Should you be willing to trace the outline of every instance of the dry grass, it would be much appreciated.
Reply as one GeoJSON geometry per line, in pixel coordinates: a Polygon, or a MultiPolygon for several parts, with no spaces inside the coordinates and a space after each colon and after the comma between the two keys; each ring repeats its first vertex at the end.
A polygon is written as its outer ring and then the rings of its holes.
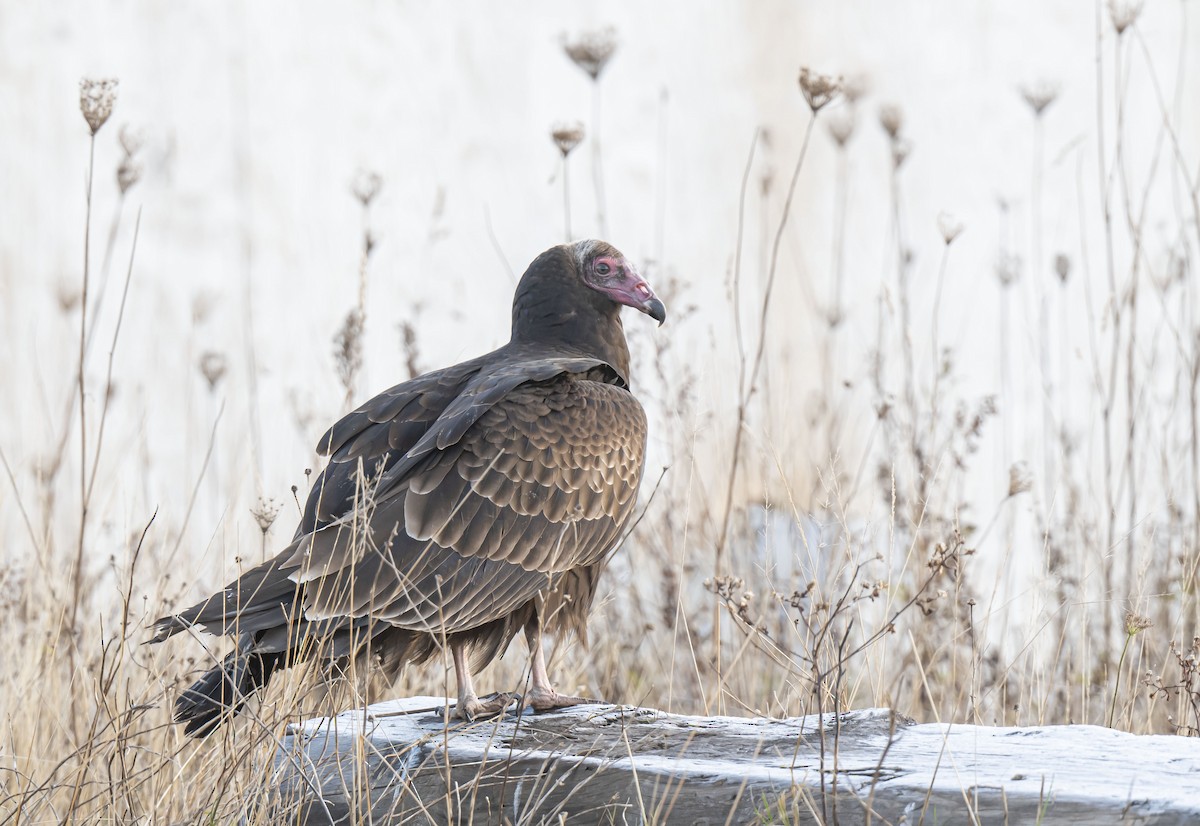
{"type": "MultiPolygon", "coordinates": [[[[1054,112],[1050,85],[1025,88],[1031,118],[1033,230],[1028,248],[1001,238],[995,284],[979,286],[999,303],[1001,365],[960,365],[942,337],[941,284],[955,274],[954,243],[963,225],[942,218],[934,301],[915,288],[903,175],[911,147],[899,107],[876,109],[890,148],[890,227],[891,261],[875,302],[875,340],[864,343],[844,336],[845,173],[808,170],[800,185],[828,189],[839,198],[829,285],[811,288],[821,370],[803,410],[779,407],[770,390],[792,367],[771,344],[781,316],[773,294],[804,151],[784,191],[752,148],[745,169],[730,284],[741,371],[731,412],[699,398],[694,354],[675,352],[669,338],[631,329],[641,385],[671,469],[646,471],[646,513],[613,564],[592,621],[594,647],[556,650],[551,667],[565,689],[679,712],[786,715],[883,705],[919,719],[1005,724],[1099,723],[1135,732],[1199,733],[1200,357],[1195,257],[1200,235],[1200,203],[1191,158],[1175,133],[1173,111],[1158,91],[1159,122],[1132,124],[1124,118],[1130,71],[1159,82],[1130,6],[1097,20],[1098,168],[1079,184],[1099,199],[1079,206],[1080,261],[1041,248],[1042,131],[1054,112]],[[978,466],[1004,468],[1004,492],[989,501],[972,479],[978,466]],[[1138,180],[1124,150],[1135,129],[1154,161],[1138,180]],[[961,393],[963,370],[987,372],[995,390],[976,398],[961,393]],[[1028,342],[1014,330],[1024,292],[1035,309],[1028,342]],[[1167,228],[1148,232],[1148,204],[1174,204],[1155,219],[1167,228]]],[[[156,346],[124,311],[101,303],[122,215],[118,206],[96,293],[89,262],[82,267],[82,291],[59,287],[60,312],[78,331],[78,356],[57,366],[71,385],[49,455],[36,454],[17,433],[2,440],[5,493],[0,498],[5,554],[0,573],[0,646],[8,656],[0,681],[0,814],[10,822],[225,822],[240,816],[268,823],[263,792],[286,723],[370,699],[383,690],[415,695],[453,688],[447,664],[408,672],[386,690],[356,664],[335,685],[301,672],[281,680],[237,722],[202,744],[186,741],[168,719],[168,707],[192,674],[221,653],[225,642],[201,637],[147,648],[148,620],[190,601],[281,543],[278,505],[265,501],[253,515],[220,490],[214,468],[242,461],[245,445],[216,439],[219,404],[206,409],[205,440],[192,444],[185,510],[130,520],[109,485],[103,430],[113,397],[112,362],[129,349],[156,346]],[[107,372],[88,353],[100,312],[114,329],[107,372]],[[201,521],[226,511],[226,520],[262,532],[249,546],[201,521]],[[207,563],[179,549],[208,537],[207,563]]],[[[377,178],[356,189],[364,211],[359,293],[335,344],[342,394],[329,387],[318,411],[297,400],[292,412],[301,431],[318,431],[366,389],[359,386],[368,266],[374,242],[367,215],[377,178]]],[[[800,83],[812,117],[803,143],[823,138],[812,124],[825,117],[840,161],[855,150],[854,131],[872,127],[861,87],[834,103],[838,82],[805,72],[800,83]]],[[[214,399],[235,366],[219,347],[194,359],[197,386],[214,399]]],[[[481,679],[495,688],[522,686],[526,665],[520,643],[481,679]]],[[[694,322],[687,287],[661,272],[656,279],[679,327],[694,322]]],[[[592,79],[598,121],[601,73],[617,42],[606,33],[602,59],[584,60],[587,37],[566,47],[592,79]]],[[[94,141],[116,139],[96,113],[109,88],[89,87],[84,102],[94,141]]],[[[137,184],[136,143],[129,143],[116,178],[121,197],[137,184]]],[[[420,324],[399,319],[409,370],[416,370],[420,324]]],[[[125,288],[138,290],[136,258],[131,250],[125,288]]],[[[5,387],[11,398],[34,394],[31,388],[5,387]]]]}

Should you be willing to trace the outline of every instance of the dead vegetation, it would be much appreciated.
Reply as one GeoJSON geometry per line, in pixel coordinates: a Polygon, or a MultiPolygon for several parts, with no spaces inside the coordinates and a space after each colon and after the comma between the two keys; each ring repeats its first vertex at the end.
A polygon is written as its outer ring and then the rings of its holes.
{"type": "MultiPolygon", "coordinates": [[[[566,689],[686,713],[793,715],[882,705],[914,718],[991,724],[1096,723],[1139,732],[1200,732],[1197,569],[1200,564],[1200,326],[1194,263],[1200,238],[1200,205],[1194,153],[1183,143],[1137,22],[1140,6],[1113,3],[1097,23],[1097,167],[1079,183],[1096,200],[1080,204],[1078,256],[1043,248],[1039,227],[1045,140],[1061,89],[1045,82],[1014,91],[1032,114],[1028,244],[1002,230],[994,275],[976,287],[996,309],[997,364],[960,364],[945,326],[942,283],[957,277],[954,241],[975,229],[948,215],[935,219],[940,246],[933,273],[921,269],[912,251],[915,218],[906,212],[904,164],[914,150],[900,106],[872,101],[860,81],[801,72],[796,102],[811,116],[787,181],[762,161],[765,135],[754,134],[742,182],[727,315],[739,355],[734,407],[724,411],[698,395],[695,354],[676,352],[669,336],[631,335],[641,377],[670,469],[647,473],[645,513],[613,564],[592,621],[593,649],[555,652],[566,689]],[[799,278],[780,263],[797,186],[828,189],[837,201],[829,277],[811,285],[813,307],[790,309],[818,330],[819,371],[803,409],[779,410],[770,388],[794,366],[772,346],[783,316],[774,293],[779,279],[799,278]],[[890,177],[879,190],[889,203],[889,261],[876,295],[849,299],[842,264],[847,243],[844,164],[872,110],[887,140],[890,177]],[[1131,72],[1156,89],[1159,121],[1134,124],[1124,117],[1131,72]],[[840,164],[831,170],[807,170],[804,159],[823,119],[840,164]],[[849,312],[873,315],[874,340],[849,340],[844,322],[849,312]],[[1135,131],[1154,159],[1138,179],[1125,150],[1135,131]],[[990,392],[963,393],[963,371],[984,373],[990,392]],[[977,481],[985,468],[1001,469],[995,484],[977,481]]],[[[0,679],[0,813],[7,821],[223,822],[264,817],[271,756],[287,723],[392,693],[422,694],[450,688],[447,665],[405,673],[394,687],[378,686],[369,663],[353,662],[333,685],[299,669],[208,742],[187,742],[169,720],[169,705],[192,673],[223,652],[224,641],[204,637],[147,648],[148,622],[277,547],[305,486],[266,493],[256,504],[228,501],[211,466],[244,461],[245,441],[219,441],[220,397],[236,381],[258,404],[253,351],[244,363],[230,342],[188,356],[211,429],[205,442],[191,446],[188,508],[122,525],[110,492],[104,428],[117,393],[111,365],[132,349],[183,345],[146,340],[136,319],[123,318],[126,293],[140,289],[135,249],[129,251],[120,306],[103,302],[125,198],[143,178],[136,141],[124,139],[121,165],[110,175],[89,165],[85,258],[78,281],[54,287],[60,313],[77,331],[70,362],[59,352],[57,439],[45,454],[15,433],[2,439],[4,556],[0,564],[0,642],[9,662],[0,679]],[[121,193],[98,276],[90,265],[92,172],[121,193]],[[228,547],[207,519],[219,514],[262,532],[252,545],[228,547]],[[92,343],[101,315],[112,337],[100,367],[92,343]],[[218,550],[205,565],[181,548],[207,542],[218,550]]],[[[289,414],[301,431],[317,431],[363,395],[364,324],[400,324],[402,364],[418,371],[419,306],[398,319],[367,318],[365,296],[375,244],[369,209],[383,182],[367,173],[353,187],[364,214],[357,297],[330,343],[341,388],[304,388],[289,414]]],[[[568,55],[592,80],[595,120],[586,126],[596,184],[595,227],[606,225],[599,146],[602,71],[620,55],[613,31],[563,42],[568,55]]],[[[115,80],[84,83],[80,100],[88,132],[81,157],[114,135],[115,80]]],[[[699,322],[686,285],[657,261],[673,327],[699,322]]],[[[527,666],[519,643],[484,678],[497,688],[522,686],[527,666]]],[[[586,125],[552,133],[562,161],[566,233],[572,234],[566,164],[586,125]]],[[[208,312],[198,297],[191,320],[199,328],[208,312]]],[[[1001,230],[1017,218],[1001,203],[1001,230]]]]}

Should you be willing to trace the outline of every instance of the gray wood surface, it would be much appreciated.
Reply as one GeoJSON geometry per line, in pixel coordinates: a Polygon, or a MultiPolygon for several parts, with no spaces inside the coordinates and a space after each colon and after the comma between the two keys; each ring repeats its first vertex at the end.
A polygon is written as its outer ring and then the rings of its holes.
{"type": "Polygon", "coordinates": [[[385,703],[304,724],[286,737],[275,759],[278,816],[301,824],[594,823],[741,824],[745,823],[936,824],[979,823],[1200,824],[1200,740],[1168,736],[1135,736],[1093,726],[1018,728],[917,724],[880,709],[781,720],[671,715],[650,709],[597,705],[447,726],[438,698],[419,697],[385,703]]]}

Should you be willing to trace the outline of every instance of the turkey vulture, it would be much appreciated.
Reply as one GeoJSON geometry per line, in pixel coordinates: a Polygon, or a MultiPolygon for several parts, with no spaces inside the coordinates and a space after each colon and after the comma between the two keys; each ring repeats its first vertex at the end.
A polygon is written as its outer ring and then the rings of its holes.
{"type": "Polygon", "coordinates": [[[522,702],[540,711],[585,701],[556,693],[549,679],[541,643],[542,631],[574,631],[586,644],[586,619],[600,573],[630,520],[643,470],[647,417],[630,390],[629,355],[619,312],[625,304],[663,323],[666,308],[624,255],[607,243],[592,240],[554,247],[537,257],[522,276],[513,299],[511,340],[492,353],[400,383],[343,417],[321,438],[317,449],[330,460],[312,486],[297,533],[283,551],[199,604],[156,622],[155,643],[192,626],[237,638],[237,648],[176,699],[175,718],[191,736],[206,736],[233,713],[280,668],[314,657],[331,670],[350,656],[368,655],[393,676],[405,662],[422,662],[447,645],[456,671],[458,700],[454,715],[466,719],[502,712],[516,697],[507,693],[478,698],[471,673],[502,654],[518,631],[524,630],[532,654],[531,685],[522,702]]]}

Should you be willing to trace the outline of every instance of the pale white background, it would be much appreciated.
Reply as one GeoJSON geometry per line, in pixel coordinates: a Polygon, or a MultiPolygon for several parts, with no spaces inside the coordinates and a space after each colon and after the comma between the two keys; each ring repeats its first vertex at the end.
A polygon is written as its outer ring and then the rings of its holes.
{"type": "MultiPolygon", "coordinates": [[[[97,140],[92,273],[97,276],[116,202],[117,126],[131,123],[145,136],[143,177],[126,202],[88,380],[99,392],[136,210],[142,222],[126,319],[116,358],[114,398],[96,508],[111,539],[139,527],[156,506],[167,530],[178,530],[220,409],[216,451],[189,529],[191,555],[225,528],[228,538],[208,545],[215,579],[259,536],[248,512],[261,494],[285,502],[314,460],[310,446],[342,409],[330,340],[355,300],[362,223],[349,186],[357,168],[376,170],[385,181],[371,218],[379,246],[370,266],[365,357],[359,399],[403,378],[397,321],[416,317],[424,368],[440,366],[496,346],[506,338],[512,279],[536,253],[562,240],[560,158],[547,137],[551,123],[592,117],[591,82],[562,54],[562,34],[612,25],[621,44],[602,80],[602,131],[610,238],[658,282],[677,276],[696,311],[685,323],[651,331],[634,317],[635,345],[649,350],[653,337],[672,337],[675,357],[694,360],[700,421],[656,414],[656,451],[670,428],[729,438],[736,356],[728,283],[736,236],[739,181],[755,130],[766,129],[750,185],[745,286],[752,307],[760,280],[760,240],[778,218],[782,190],[809,115],[795,83],[800,65],[866,80],[850,154],[846,270],[849,311],[840,376],[861,382],[881,288],[889,280],[888,147],[875,118],[881,102],[902,106],[913,151],[903,171],[905,235],[915,257],[914,300],[926,325],[942,243],[935,219],[945,209],[963,221],[942,300],[942,341],[957,350],[964,397],[997,392],[998,199],[1011,203],[1011,244],[1028,256],[1032,115],[1017,91],[1022,84],[1052,80],[1062,92],[1045,116],[1044,272],[1058,250],[1080,262],[1079,192],[1085,205],[1088,243],[1098,244],[1095,59],[1098,13],[1106,57],[1114,35],[1098,5],[1070,0],[887,2],[490,2],[206,3],[105,2],[5,3],[0,15],[0,441],[22,486],[56,440],[73,374],[78,315],[63,316],[56,297],[80,283],[87,139],[76,96],[81,76],[120,78],[118,109],[97,140]],[[208,349],[227,355],[230,373],[210,394],[196,366],[208,349]],[[757,182],[772,169],[777,178],[763,215],[757,182]],[[256,370],[260,414],[251,411],[250,371],[256,370]]],[[[775,426],[775,438],[800,474],[810,464],[801,413],[816,372],[814,308],[827,288],[833,222],[835,150],[819,126],[801,178],[771,318],[771,398],[775,410],[795,410],[795,427],[775,426]]],[[[1200,33],[1191,3],[1149,0],[1139,25],[1190,158],[1197,155],[1200,33]],[[1192,51],[1179,73],[1179,49],[1192,51]]],[[[983,509],[1003,496],[1009,460],[1021,458],[1023,427],[1037,418],[1037,383],[1028,384],[1005,412],[1018,442],[1006,456],[989,440],[973,482],[983,509]]],[[[1132,170],[1147,168],[1159,115],[1148,74],[1131,75],[1129,157],[1132,170]]],[[[597,232],[587,140],[571,160],[575,235],[597,232]]],[[[1029,261],[1017,290],[1015,333],[1031,342],[1037,298],[1029,261]]],[[[20,530],[8,482],[0,485],[5,537],[20,530]]],[[[1164,186],[1152,192],[1151,214],[1175,215],[1177,200],[1164,186]]],[[[1167,244],[1151,219],[1151,257],[1162,262],[1167,244]]],[[[1082,326],[1071,356],[1085,383],[1082,326]]],[[[873,416],[865,395],[854,422],[873,416]]],[[[1069,301],[1083,300],[1077,278],[1069,301]]]]}

